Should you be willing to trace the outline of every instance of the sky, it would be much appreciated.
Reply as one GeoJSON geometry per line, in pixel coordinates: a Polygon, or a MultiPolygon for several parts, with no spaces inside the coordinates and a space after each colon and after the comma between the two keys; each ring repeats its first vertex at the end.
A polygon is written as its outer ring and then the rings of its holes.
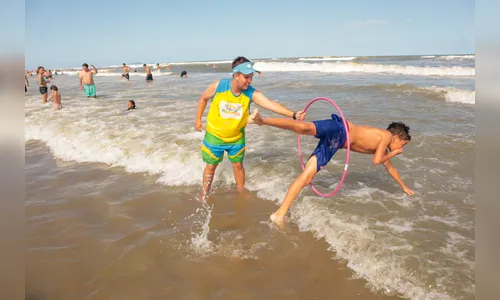
{"type": "Polygon", "coordinates": [[[36,68],[39,64],[47,68],[78,67],[85,62],[99,66],[105,66],[126,63],[154,63],[232,59],[243,54],[250,59],[280,57],[408,55],[457,54],[475,53],[474,9],[476,4],[470,0],[411,1],[391,0],[378,1],[368,0],[346,0],[342,1],[326,0],[262,0],[244,1],[200,0],[180,1],[174,0],[122,1],[112,0],[101,1],[87,0],[78,2],[63,0],[26,0],[25,52],[26,68],[36,68]]]}

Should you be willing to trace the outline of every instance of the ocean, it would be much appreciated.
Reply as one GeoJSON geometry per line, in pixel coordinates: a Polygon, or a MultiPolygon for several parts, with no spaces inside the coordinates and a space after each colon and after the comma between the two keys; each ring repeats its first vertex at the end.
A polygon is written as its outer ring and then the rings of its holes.
{"type": "MultiPolygon", "coordinates": [[[[440,299],[475,299],[475,204],[474,181],[475,114],[475,55],[429,55],[423,56],[349,57],[310,57],[255,59],[255,67],[263,76],[255,75],[252,85],[271,99],[295,111],[303,109],[309,101],[317,97],[331,98],[338,104],[346,118],[353,123],[385,128],[394,120],[409,124],[412,138],[402,154],[392,159],[403,180],[417,195],[407,197],[381,166],[373,166],[371,156],[352,153],[345,182],[339,192],[331,198],[321,198],[307,186],[292,206],[289,221],[283,230],[269,222],[269,215],[277,209],[289,186],[301,172],[295,133],[271,127],[248,125],[246,129],[247,146],[245,160],[247,194],[236,193],[232,169],[226,156],[216,172],[211,197],[205,204],[195,201],[200,190],[204,164],[199,150],[205,133],[193,130],[198,99],[209,84],[216,80],[229,77],[231,60],[171,63],[171,71],[153,71],[154,81],[147,84],[141,63],[133,64],[130,81],[120,80],[120,65],[98,66],[99,72],[95,77],[98,99],[87,99],[79,88],[77,71],[65,71],[56,75],[50,84],[57,85],[62,95],[62,111],[52,111],[49,104],[42,104],[35,77],[27,77],[31,84],[25,98],[26,198],[26,293],[33,299],[440,299]],[[137,110],[125,112],[128,100],[135,100],[137,110]],[[182,70],[188,71],[188,78],[179,78],[182,70]]],[[[321,192],[329,192],[335,188],[342,175],[346,153],[340,150],[312,182],[321,192]]],[[[317,102],[308,109],[306,121],[325,119],[337,111],[328,103],[317,102]]],[[[318,143],[315,137],[302,137],[302,153],[306,158],[318,143]]],[[[263,117],[278,116],[260,107],[263,117]]],[[[205,126],[209,104],[202,119],[205,126]]]]}

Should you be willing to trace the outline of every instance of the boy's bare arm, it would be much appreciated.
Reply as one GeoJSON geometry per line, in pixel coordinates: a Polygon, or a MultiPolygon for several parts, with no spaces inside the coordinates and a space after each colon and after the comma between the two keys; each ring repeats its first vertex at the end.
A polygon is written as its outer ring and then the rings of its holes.
{"type": "Polygon", "coordinates": [[[401,187],[405,192],[405,193],[409,195],[413,195],[416,193],[415,192],[408,188],[405,184],[400,177],[398,172],[397,170],[392,164],[390,160],[386,160],[388,161],[384,162],[384,166],[386,169],[388,173],[401,187]]]}
{"type": "Polygon", "coordinates": [[[391,134],[387,132],[387,134],[382,134],[380,141],[375,151],[374,155],[372,159],[372,163],[375,165],[382,164],[384,163],[391,158],[398,154],[402,153],[402,149],[398,149],[394,150],[389,153],[387,153],[387,149],[390,143],[392,138],[391,134]]]}

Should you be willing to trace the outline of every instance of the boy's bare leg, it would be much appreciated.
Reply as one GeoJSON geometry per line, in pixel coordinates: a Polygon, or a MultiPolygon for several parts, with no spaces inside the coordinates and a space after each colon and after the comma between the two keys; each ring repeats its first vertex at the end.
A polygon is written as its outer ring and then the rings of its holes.
{"type": "Polygon", "coordinates": [[[218,165],[218,164],[213,165],[207,164],[204,170],[203,175],[203,180],[202,184],[203,188],[202,192],[200,194],[200,201],[204,201],[211,187],[211,186],[214,176],[215,171],[218,165]]]}
{"type": "Polygon", "coordinates": [[[256,124],[260,126],[265,125],[271,126],[279,128],[293,131],[299,134],[316,136],[316,127],[313,122],[309,122],[299,121],[287,118],[262,118],[256,108],[253,113],[248,117],[247,122],[250,124],[256,124]]]}
{"type": "Polygon", "coordinates": [[[243,165],[243,163],[239,162],[235,163],[232,163],[232,164],[234,175],[235,180],[238,191],[242,192],[243,190],[244,192],[245,178],[245,171],[243,165]]]}
{"type": "Polygon", "coordinates": [[[317,162],[316,155],[313,155],[308,161],[303,172],[299,176],[291,185],[288,190],[286,195],[279,209],[274,213],[270,217],[271,220],[279,225],[283,224],[285,216],[294,201],[300,193],[304,187],[311,183],[312,180],[317,173],[317,162]]]}

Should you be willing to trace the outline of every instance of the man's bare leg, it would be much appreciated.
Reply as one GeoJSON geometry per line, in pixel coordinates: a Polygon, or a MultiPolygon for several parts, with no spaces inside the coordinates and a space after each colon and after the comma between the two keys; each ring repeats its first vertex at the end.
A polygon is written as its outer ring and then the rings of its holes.
{"type": "Polygon", "coordinates": [[[244,191],[245,179],[245,171],[243,165],[243,163],[239,162],[237,163],[232,163],[232,164],[234,175],[235,180],[238,191],[240,192],[244,191]]]}
{"type": "Polygon", "coordinates": [[[213,165],[207,164],[204,170],[203,174],[202,191],[200,194],[200,201],[204,201],[206,198],[211,187],[211,185],[213,181],[215,171],[218,165],[218,164],[213,165]]]}
{"type": "Polygon", "coordinates": [[[286,195],[279,209],[269,217],[272,221],[281,226],[282,226],[284,222],[285,216],[294,201],[300,193],[305,186],[309,185],[314,177],[317,173],[317,162],[316,155],[313,155],[308,161],[303,172],[299,176],[291,185],[288,190],[286,195]]]}

